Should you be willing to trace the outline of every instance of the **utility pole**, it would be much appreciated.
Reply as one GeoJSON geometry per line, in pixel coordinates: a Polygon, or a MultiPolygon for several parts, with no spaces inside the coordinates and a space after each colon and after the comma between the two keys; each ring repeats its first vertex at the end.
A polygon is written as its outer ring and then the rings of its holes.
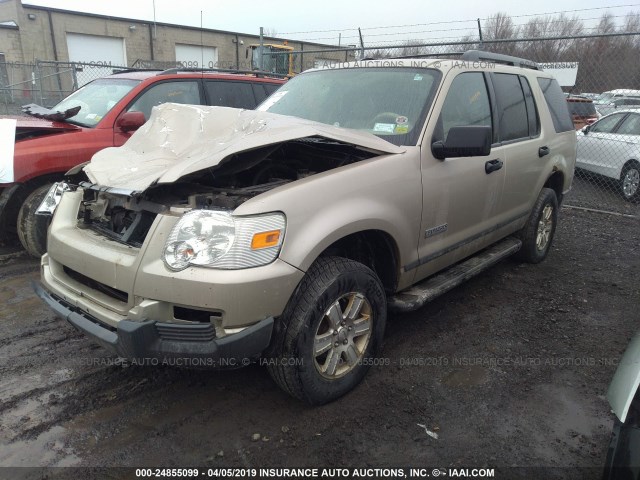
{"type": "Polygon", "coordinates": [[[363,39],[360,27],[358,27],[359,36],[360,40],[361,50],[361,58],[365,58],[365,51],[364,46],[363,39]]]}
{"type": "Polygon", "coordinates": [[[263,72],[263,65],[264,37],[263,27],[260,27],[259,46],[260,44],[259,52],[258,65],[258,69],[263,72]]]}
{"type": "Polygon", "coordinates": [[[480,49],[484,48],[483,47],[483,38],[482,34],[480,18],[477,19],[478,28],[480,43],[480,49]]]}

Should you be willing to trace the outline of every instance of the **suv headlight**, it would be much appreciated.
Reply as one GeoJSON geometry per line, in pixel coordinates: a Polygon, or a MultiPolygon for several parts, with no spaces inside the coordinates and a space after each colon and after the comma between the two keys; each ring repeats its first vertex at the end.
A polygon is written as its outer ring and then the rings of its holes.
{"type": "Polygon", "coordinates": [[[36,214],[43,215],[53,215],[57,207],[61,200],[62,196],[65,192],[70,190],[70,186],[64,182],[53,183],[36,211],[36,214]]]}
{"type": "Polygon", "coordinates": [[[222,269],[241,269],[265,265],[276,259],[283,241],[285,228],[285,217],[281,212],[249,217],[234,217],[229,212],[205,210],[192,210],[184,215],[173,228],[163,251],[163,259],[168,268],[175,270],[181,270],[193,265],[222,269]]]}

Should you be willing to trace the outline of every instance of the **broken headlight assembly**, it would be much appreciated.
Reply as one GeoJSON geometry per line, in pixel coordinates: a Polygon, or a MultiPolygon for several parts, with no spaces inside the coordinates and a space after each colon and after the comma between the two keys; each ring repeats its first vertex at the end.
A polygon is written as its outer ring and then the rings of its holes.
{"type": "Polygon", "coordinates": [[[36,211],[36,214],[43,215],[53,215],[61,199],[63,194],[71,189],[67,183],[63,182],[59,182],[53,184],[45,196],[43,200],[40,205],[36,211]]]}
{"type": "Polygon", "coordinates": [[[172,230],[163,251],[163,260],[168,268],[175,271],[183,270],[189,266],[202,266],[219,269],[239,269],[255,267],[268,264],[277,259],[283,240],[286,222],[283,213],[275,213],[246,217],[236,217],[225,211],[201,210],[192,210],[182,216],[172,230]]]}

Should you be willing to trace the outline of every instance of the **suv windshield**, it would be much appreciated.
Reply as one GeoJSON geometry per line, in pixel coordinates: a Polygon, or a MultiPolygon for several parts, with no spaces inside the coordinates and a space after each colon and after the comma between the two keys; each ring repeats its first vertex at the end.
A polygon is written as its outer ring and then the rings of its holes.
{"type": "Polygon", "coordinates": [[[340,127],[350,128],[369,132],[397,145],[415,145],[420,134],[426,113],[433,99],[437,85],[441,75],[438,70],[417,68],[371,68],[325,69],[302,74],[292,79],[258,107],[259,110],[302,118],[340,127]]]}
{"type": "Polygon", "coordinates": [[[138,80],[122,79],[98,79],[84,86],[70,95],[51,109],[57,111],[64,111],[77,106],[81,107],[79,113],[67,120],[68,122],[88,127],[93,127],[130,91],[140,82],[138,80]]]}

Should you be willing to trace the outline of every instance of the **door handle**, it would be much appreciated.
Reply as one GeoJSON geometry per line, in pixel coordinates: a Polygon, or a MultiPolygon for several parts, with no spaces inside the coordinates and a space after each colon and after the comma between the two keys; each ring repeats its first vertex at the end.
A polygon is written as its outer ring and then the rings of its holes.
{"type": "Polygon", "coordinates": [[[549,154],[550,153],[550,149],[548,146],[544,146],[539,148],[538,153],[539,157],[541,158],[549,154]]]}
{"type": "Polygon", "coordinates": [[[489,174],[502,168],[503,166],[503,161],[502,161],[498,159],[493,159],[495,160],[487,161],[485,164],[485,174],[489,174]]]}

